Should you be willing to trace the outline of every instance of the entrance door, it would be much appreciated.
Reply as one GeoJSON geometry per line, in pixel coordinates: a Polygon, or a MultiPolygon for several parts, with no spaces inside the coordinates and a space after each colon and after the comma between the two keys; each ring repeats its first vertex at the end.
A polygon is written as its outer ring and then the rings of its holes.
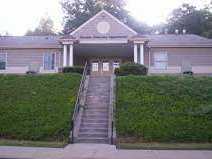
{"type": "Polygon", "coordinates": [[[99,59],[97,60],[92,60],[90,61],[91,71],[91,75],[98,76],[108,76],[113,74],[114,72],[115,67],[117,67],[117,62],[114,61],[116,60],[107,59],[109,60],[105,59],[99,59]]]}

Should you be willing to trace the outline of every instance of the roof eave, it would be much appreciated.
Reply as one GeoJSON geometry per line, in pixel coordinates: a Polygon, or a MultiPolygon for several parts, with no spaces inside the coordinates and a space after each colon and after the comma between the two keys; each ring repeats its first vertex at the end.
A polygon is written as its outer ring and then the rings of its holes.
{"type": "Polygon", "coordinates": [[[210,44],[186,44],[188,45],[183,44],[179,45],[175,44],[169,45],[171,44],[149,44],[146,46],[151,47],[156,47],[165,48],[163,47],[176,48],[174,47],[183,48],[187,47],[192,48],[190,47],[195,48],[202,48],[200,47],[207,48],[212,48],[212,45],[210,44]]]}

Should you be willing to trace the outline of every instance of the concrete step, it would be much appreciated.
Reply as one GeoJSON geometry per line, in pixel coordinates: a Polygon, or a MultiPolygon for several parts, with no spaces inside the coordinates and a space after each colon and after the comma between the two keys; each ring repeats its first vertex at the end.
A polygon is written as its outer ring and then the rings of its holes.
{"type": "Polygon", "coordinates": [[[100,119],[102,118],[94,119],[88,119],[84,118],[86,119],[83,118],[82,122],[85,123],[104,123],[104,124],[108,123],[108,119],[100,119]]]}
{"type": "Polygon", "coordinates": [[[87,109],[86,109],[84,113],[97,114],[107,114],[109,110],[107,108],[103,109],[102,107],[102,109],[96,108],[90,108],[92,109],[89,108],[87,109]]]}
{"type": "Polygon", "coordinates": [[[99,107],[91,106],[87,106],[84,110],[86,111],[84,112],[91,111],[101,111],[108,110],[110,108],[104,107],[99,107]]]}
{"type": "Polygon", "coordinates": [[[94,111],[97,110],[95,111],[101,110],[99,111],[104,110],[108,110],[108,108],[106,107],[98,107],[94,106],[90,106],[86,108],[85,107],[85,112],[90,110],[94,111]]]}
{"type": "Polygon", "coordinates": [[[80,137],[76,139],[76,142],[81,143],[91,143],[104,144],[108,144],[109,143],[109,139],[107,138],[92,138],[84,137],[80,137]]]}
{"type": "Polygon", "coordinates": [[[92,123],[83,122],[82,121],[81,128],[90,127],[91,129],[98,128],[108,128],[108,123],[92,123]]]}
{"type": "Polygon", "coordinates": [[[93,114],[89,115],[85,114],[82,119],[91,120],[108,120],[108,116],[104,114],[93,114]]]}
{"type": "Polygon", "coordinates": [[[98,132],[90,133],[84,132],[80,132],[78,136],[80,137],[84,137],[89,138],[89,137],[96,138],[107,138],[108,136],[108,134],[106,133],[98,132]]]}
{"type": "Polygon", "coordinates": [[[106,128],[93,128],[93,129],[89,127],[85,127],[80,129],[80,134],[82,132],[93,133],[100,132],[104,133],[108,133],[108,129],[106,128]]]}

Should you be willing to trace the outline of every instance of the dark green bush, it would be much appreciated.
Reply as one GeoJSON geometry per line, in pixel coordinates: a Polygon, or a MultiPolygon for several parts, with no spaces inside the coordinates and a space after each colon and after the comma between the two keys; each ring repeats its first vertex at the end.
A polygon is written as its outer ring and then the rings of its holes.
{"type": "Polygon", "coordinates": [[[62,68],[62,72],[65,73],[76,73],[83,74],[84,68],[80,66],[75,66],[73,67],[66,67],[62,68]]]}
{"type": "Polygon", "coordinates": [[[134,75],[147,75],[148,71],[147,67],[143,65],[132,63],[125,63],[127,64],[122,64],[120,67],[120,68],[115,69],[115,73],[117,76],[121,76],[134,75]]]}
{"type": "Polygon", "coordinates": [[[182,75],[191,75],[191,77],[194,73],[191,71],[186,71],[182,73],[184,74],[182,75]]]}

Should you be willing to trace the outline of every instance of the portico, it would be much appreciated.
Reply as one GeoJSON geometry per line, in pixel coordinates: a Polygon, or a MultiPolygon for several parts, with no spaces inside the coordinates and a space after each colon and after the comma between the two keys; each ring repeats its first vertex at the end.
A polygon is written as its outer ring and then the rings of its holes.
{"type": "Polygon", "coordinates": [[[78,28],[72,32],[67,36],[63,37],[60,41],[63,47],[63,52],[62,57],[63,67],[71,67],[75,65],[84,65],[86,61],[90,64],[93,72],[103,74],[113,73],[114,69],[122,63],[128,62],[132,62],[140,64],[145,64],[144,46],[147,40],[132,29],[127,26],[105,10],[103,10],[97,14],[78,28]]]}
{"type": "Polygon", "coordinates": [[[111,72],[122,63],[128,62],[132,62],[140,64],[144,64],[144,49],[145,39],[135,40],[125,38],[119,39],[121,38],[110,38],[112,39],[106,38],[102,38],[97,40],[96,38],[84,39],[77,39],[79,40],[73,39],[62,39],[63,51],[62,57],[63,61],[63,67],[71,67],[75,65],[84,65],[86,61],[90,63],[91,67],[93,62],[95,66],[99,68],[98,72],[104,72],[103,68],[105,68],[105,72],[111,72]],[[108,66],[109,70],[106,69],[108,66]]]}

